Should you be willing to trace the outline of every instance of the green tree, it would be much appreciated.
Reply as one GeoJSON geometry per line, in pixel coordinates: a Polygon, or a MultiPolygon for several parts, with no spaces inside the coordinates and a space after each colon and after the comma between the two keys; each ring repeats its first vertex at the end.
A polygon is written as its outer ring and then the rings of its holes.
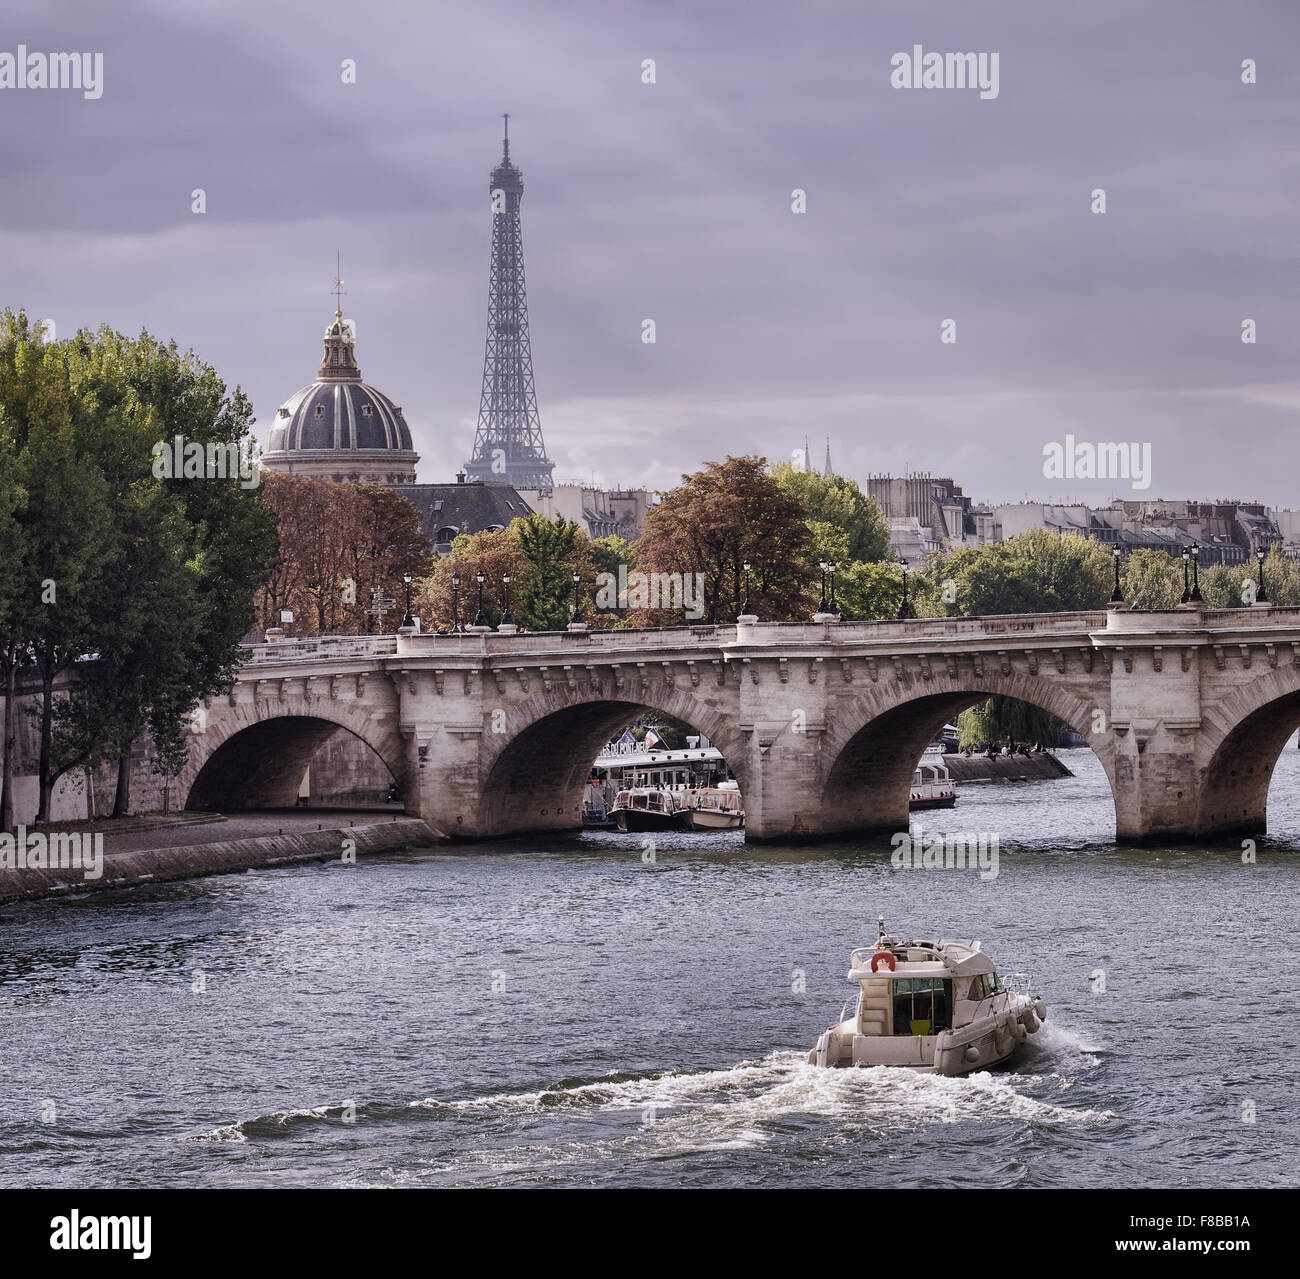
{"type": "Polygon", "coordinates": [[[517,623],[526,629],[536,631],[561,631],[572,617],[571,605],[574,595],[572,576],[575,571],[589,580],[590,574],[574,568],[579,556],[580,529],[577,524],[557,515],[552,521],[537,513],[511,524],[520,548],[524,566],[518,589],[516,613],[517,623]]]}
{"type": "Polygon", "coordinates": [[[797,469],[787,462],[771,467],[771,474],[783,491],[798,500],[807,512],[806,517],[816,537],[815,524],[828,525],[844,534],[845,542],[843,553],[833,558],[839,563],[880,561],[887,557],[890,532],[889,521],[874,498],[864,495],[856,482],[843,476],[824,476],[805,469],[797,469]]]}
{"type": "Polygon", "coordinates": [[[934,557],[927,571],[941,586],[950,583],[948,611],[958,615],[974,616],[1097,609],[1105,606],[1113,586],[1112,555],[1097,541],[1073,534],[1060,535],[1035,528],[1003,542],[958,548],[934,557]]]}
{"type": "Polygon", "coordinates": [[[1182,593],[1182,559],[1172,557],[1162,550],[1150,548],[1138,548],[1128,556],[1121,573],[1122,590],[1126,603],[1132,608],[1148,610],[1172,609],[1178,606],[1182,593]]]}

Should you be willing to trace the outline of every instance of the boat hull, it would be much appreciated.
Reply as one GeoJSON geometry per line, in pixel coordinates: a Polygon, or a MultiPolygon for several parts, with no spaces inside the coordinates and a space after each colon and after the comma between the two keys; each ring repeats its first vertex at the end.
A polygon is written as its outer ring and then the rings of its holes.
{"type": "Polygon", "coordinates": [[[957,1029],[944,1031],[935,1036],[865,1036],[856,1032],[852,1021],[844,1022],[825,1031],[807,1057],[808,1064],[831,1068],[870,1068],[884,1066],[954,1077],[986,1070],[1006,1063],[1042,1022],[1038,1013],[1046,1008],[1023,997],[1014,997],[1008,1008],[957,1029]]]}
{"type": "Polygon", "coordinates": [[[743,828],[744,820],[743,814],[692,810],[685,813],[688,829],[704,832],[722,830],[743,828]]]}
{"type": "Polygon", "coordinates": [[[928,809],[954,808],[956,803],[956,794],[952,795],[909,799],[909,809],[913,811],[928,809]]]}
{"type": "Polygon", "coordinates": [[[636,809],[619,809],[613,811],[612,816],[619,830],[626,833],[631,832],[678,830],[683,828],[683,813],[666,814],[636,809]]]}

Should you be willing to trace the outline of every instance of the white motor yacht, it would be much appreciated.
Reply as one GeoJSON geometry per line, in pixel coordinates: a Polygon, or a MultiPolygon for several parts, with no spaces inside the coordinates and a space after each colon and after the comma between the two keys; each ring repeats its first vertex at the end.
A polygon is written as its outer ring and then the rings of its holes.
{"type": "Polygon", "coordinates": [[[950,1076],[982,1070],[1007,1060],[1046,1017],[1045,1002],[1032,996],[1028,979],[1018,976],[1008,984],[1000,978],[992,960],[971,940],[905,941],[885,933],[882,916],[876,946],[853,949],[848,979],[859,984],[855,1012],[823,1033],[808,1057],[809,1064],[832,1067],[900,1066],[950,1076]]]}

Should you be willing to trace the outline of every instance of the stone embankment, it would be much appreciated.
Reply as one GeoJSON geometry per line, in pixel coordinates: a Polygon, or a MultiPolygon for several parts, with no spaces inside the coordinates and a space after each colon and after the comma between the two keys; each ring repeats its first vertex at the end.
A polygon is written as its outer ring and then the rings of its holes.
{"type": "Polygon", "coordinates": [[[968,758],[961,754],[948,754],[943,758],[953,780],[960,785],[990,781],[1018,781],[1054,779],[1073,775],[1070,769],[1055,755],[1046,752],[1029,755],[999,756],[992,759],[979,755],[968,758]]]}
{"type": "MultiPolygon", "coordinates": [[[[194,836],[177,829],[178,845],[144,847],[109,848],[103,855],[103,872],[99,878],[86,880],[81,869],[37,867],[0,868],[0,901],[96,891],[136,884],[239,872],[302,862],[339,860],[345,850],[345,840],[350,840],[357,857],[444,842],[446,838],[422,820],[405,817],[327,829],[313,830],[302,829],[250,838],[189,842],[194,836]]],[[[108,836],[116,843],[126,831],[116,831],[108,836]]]]}

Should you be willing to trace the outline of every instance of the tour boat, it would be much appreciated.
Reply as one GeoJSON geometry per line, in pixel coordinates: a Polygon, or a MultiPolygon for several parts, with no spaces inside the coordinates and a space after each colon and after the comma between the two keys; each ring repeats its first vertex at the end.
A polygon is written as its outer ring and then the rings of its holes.
{"type": "Polygon", "coordinates": [[[927,748],[914,774],[910,790],[909,809],[914,810],[955,807],[957,797],[954,783],[944,759],[945,750],[942,745],[932,745],[927,748]]]}
{"type": "Polygon", "coordinates": [[[715,787],[687,789],[678,794],[678,801],[683,812],[688,830],[709,831],[741,828],[744,823],[744,812],[738,785],[733,781],[726,781],[715,787]]]}
{"type": "Polygon", "coordinates": [[[1028,1035],[1036,1032],[1047,1015],[1044,1000],[1032,997],[1029,980],[1018,975],[1009,986],[999,978],[993,961],[979,949],[979,942],[949,940],[907,941],[885,934],[883,916],[876,946],[853,949],[848,979],[859,983],[855,1012],[823,1033],[808,1057],[809,1064],[830,1067],[898,1066],[951,1077],[985,1069],[1007,1060],[1028,1035]]]}
{"type": "Polygon", "coordinates": [[[676,795],[667,789],[650,787],[636,787],[619,791],[610,813],[621,831],[647,831],[673,829],[681,829],[686,825],[685,816],[679,806],[676,795]]]}

